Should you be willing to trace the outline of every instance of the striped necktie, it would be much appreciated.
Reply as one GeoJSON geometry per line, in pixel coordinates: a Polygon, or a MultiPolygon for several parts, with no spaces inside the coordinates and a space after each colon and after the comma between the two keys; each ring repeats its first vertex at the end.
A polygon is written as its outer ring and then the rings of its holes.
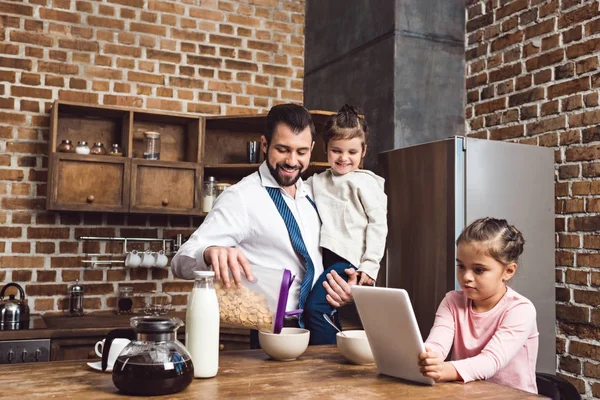
{"type": "MultiPolygon", "coordinates": [[[[298,225],[291,211],[285,202],[279,188],[273,187],[266,187],[267,191],[271,197],[276,207],[284,221],[288,231],[292,245],[295,251],[301,258],[304,262],[305,268],[305,273],[301,283],[299,299],[299,308],[304,308],[306,300],[312,288],[314,273],[314,266],[307,249],[298,225]]],[[[302,320],[302,315],[300,315],[299,322],[300,328],[305,326],[302,320]]],[[[316,206],[312,200],[307,196],[308,199],[316,210],[316,206]]]]}

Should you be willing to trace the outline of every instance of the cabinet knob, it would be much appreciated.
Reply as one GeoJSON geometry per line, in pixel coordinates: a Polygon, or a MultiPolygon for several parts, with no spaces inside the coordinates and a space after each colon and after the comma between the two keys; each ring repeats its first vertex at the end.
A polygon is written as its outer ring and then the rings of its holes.
{"type": "Polygon", "coordinates": [[[95,199],[96,198],[92,195],[89,195],[86,200],[87,200],[88,203],[92,203],[95,199]]]}
{"type": "Polygon", "coordinates": [[[225,346],[225,345],[221,343],[220,345],[219,343],[219,349],[220,351],[224,350],[225,346]]]}
{"type": "Polygon", "coordinates": [[[163,206],[167,206],[169,204],[169,200],[165,198],[165,199],[162,200],[162,204],[163,206]]]}

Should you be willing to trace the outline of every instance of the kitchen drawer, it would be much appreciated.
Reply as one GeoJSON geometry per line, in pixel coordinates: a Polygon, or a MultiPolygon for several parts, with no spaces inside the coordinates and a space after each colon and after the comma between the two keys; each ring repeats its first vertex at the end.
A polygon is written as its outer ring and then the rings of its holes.
{"type": "Polygon", "coordinates": [[[55,210],[79,210],[124,212],[128,210],[129,194],[126,189],[129,185],[129,161],[124,158],[118,158],[107,156],[80,155],[67,153],[55,153],[51,156],[55,158],[51,172],[53,177],[50,181],[48,204],[48,209],[55,210]]]}
{"type": "Polygon", "coordinates": [[[132,180],[131,203],[130,211],[143,213],[198,214],[199,186],[201,182],[201,177],[199,165],[194,163],[177,163],[148,160],[132,160],[132,180]]]}

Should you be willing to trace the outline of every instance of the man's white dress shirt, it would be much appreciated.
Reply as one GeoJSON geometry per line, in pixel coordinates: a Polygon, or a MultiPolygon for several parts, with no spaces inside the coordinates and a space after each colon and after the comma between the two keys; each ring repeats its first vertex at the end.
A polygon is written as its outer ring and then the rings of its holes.
{"type": "Polygon", "coordinates": [[[315,270],[313,284],[323,272],[322,255],[319,245],[320,219],[315,209],[306,196],[312,196],[310,187],[300,179],[296,183],[296,198],[292,198],[274,179],[265,162],[259,168],[260,174],[256,172],[244,178],[238,183],[225,190],[217,199],[204,221],[191,237],[182,246],[172,260],[172,269],[175,276],[180,278],[193,279],[193,271],[209,269],[204,260],[203,254],[206,248],[212,246],[237,247],[253,265],[282,269],[287,268],[296,277],[290,289],[286,310],[298,309],[300,285],[305,272],[305,266],[293,248],[286,225],[265,187],[276,187],[280,189],[283,197],[297,222],[307,249],[314,265],[315,270]]]}

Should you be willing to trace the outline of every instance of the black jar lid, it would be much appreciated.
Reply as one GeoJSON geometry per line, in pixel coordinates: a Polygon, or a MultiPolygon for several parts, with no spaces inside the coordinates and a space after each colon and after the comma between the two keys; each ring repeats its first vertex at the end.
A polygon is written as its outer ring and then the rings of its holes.
{"type": "Polygon", "coordinates": [[[170,318],[151,316],[132,317],[130,321],[132,327],[136,333],[164,333],[173,332],[180,327],[183,326],[183,321],[175,316],[170,318]]]}

